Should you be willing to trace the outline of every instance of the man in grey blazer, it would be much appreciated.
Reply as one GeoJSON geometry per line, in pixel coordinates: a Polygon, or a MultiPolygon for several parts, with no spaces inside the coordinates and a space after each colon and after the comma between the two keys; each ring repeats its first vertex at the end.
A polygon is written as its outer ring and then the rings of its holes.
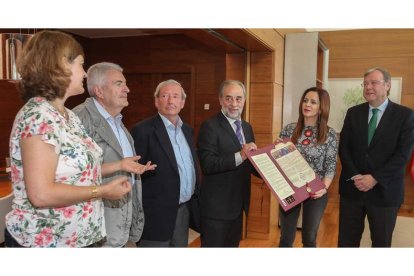
{"type": "Polygon", "coordinates": [[[367,102],[350,108],[347,112],[340,136],[339,152],[342,168],[339,186],[340,200],[338,247],[359,247],[361,238],[364,228],[365,217],[367,216],[371,233],[372,247],[390,247],[399,207],[402,203],[404,198],[404,177],[406,170],[406,165],[410,157],[414,142],[414,112],[410,108],[391,102],[388,97],[391,86],[391,76],[387,70],[378,67],[368,70],[364,75],[363,89],[364,97],[367,102]]]}
{"type": "MultiPolygon", "coordinates": [[[[72,109],[79,117],[89,135],[96,141],[103,151],[103,158],[104,162],[113,162],[123,160],[120,164],[127,163],[132,161],[140,168],[135,172],[142,173],[147,170],[153,170],[155,166],[148,163],[144,166],[136,162],[140,157],[136,157],[133,140],[130,134],[122,122],[122,116],[120,113],[124,107],[128,106],[128,101],[127,96],[130,91],[126,84],[126,80],[122,73],[123,69],[117,64],[102,62],[91,66],[88,70],[87,87],[91,97],[87,98],[85,102],[72,109]]],[[[130,173],[121,168],[117,173],[107,176],[103,179],[103,183],[109,182],[112,178],[122,175],[128,176],[133,186],[132,191],[119,200],[103,200],[105,209],[105,223],[107,235],[104,246],[109,247],[124,247],[128,241],[138,242],[142,234],[144,223],[144,216],[142,204],[142,191],[141,182],[139,174],[130,173]]]]}

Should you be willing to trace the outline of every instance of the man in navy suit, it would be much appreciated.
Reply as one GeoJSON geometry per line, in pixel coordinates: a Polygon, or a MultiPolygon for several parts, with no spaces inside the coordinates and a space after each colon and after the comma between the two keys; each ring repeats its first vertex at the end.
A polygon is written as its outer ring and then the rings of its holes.
{"type": "Polygon", "coordinates": [[[174,80],[167,80],[158,85],[154,94],[155,104],[159,114],[140,122],[134,126],[131,132],[137,154],[141,156],[141,163],[150,160],[157,164],[157,170],[142,174],[142,196],[145,219],[145,225],[141,240],[137,245],[141,247],[187,247],[190,215],[190,201],[196,186],[198,172],[197,167],[197,158],[194,143],[193,129],[187,124],[183,123],[178,114],[184,106],[186,95],[180,83],[174,80]]]}
{"type": "Polygon", "coordinates": [[[367,216],[371,233],[372,247],[391,247],[392,235],[395,226],[398,210],[404,199],[404,177],[407,163],[410,157],[414,143],[414,112],[410,109],[392,102],[388,98],[391,85],[391,77],[388,71],[379,67],[368,70],[364,75],[363,89],[364,97],[368,102],[350,108],[346,115],[343,128],[340,135],[339,154],[342,165],[339,190],[340,194],[340,213],[338,247],[359,247],[361,238],[364,228],[364,221],[367,216]]]}
{"type": "Polygon", "coordinates": [[[201,247],[238,247],[242,235],[243,211],[248,212],[250,197],[250,174],[255,171],[252,165],[246,158],[246,151],[257,150],[251,125],[241,118],[246,96],[245,86],[240,81],[228,80],[222,83],[219,94],[219,100],[222,108],[220,112],[202,124],[198,136],[198,153],[203,176],[201,188],[201,247]]]}

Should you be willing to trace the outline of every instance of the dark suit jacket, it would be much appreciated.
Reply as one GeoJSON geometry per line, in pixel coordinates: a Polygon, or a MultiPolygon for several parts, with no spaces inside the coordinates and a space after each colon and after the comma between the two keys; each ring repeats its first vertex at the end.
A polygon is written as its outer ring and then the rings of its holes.
{"type": "MultiPolygon", "coordinates": [[[[244,210],[248,213],[250,197],[250,173],[255,172],[254,168],[248,160],[236,167],[234,154],[241,150],[241,146],[233,129],[224,115],[220,111],[217,115],[204,122],[201,126],[199,133],[197,146],[199,159],[203,175],[201,187],[201,213],[204,217],[229,220],[236,219],[244,210]]],[[[242,120],[242,126],[244,133],[246,143],[254,142],[254,135],[251,125],[242,120]]]]}
{"type": "Polygon", "coordinates": [[[414,143],[414,112],[408,108],[389,101],[388,105],[379,123],[371,142],[368,147],[368,118],[369,106],[367,102],[353,107],[349,109],[346,115],[343,128],[340,135],[339,154],[342,166],[339,191],[341,196],[351,199],[361,199],[364,197],[369,202],[377,206],[399,206],[403,202],[404,196],[404,176],[407,162],[409,159],[414,143]],[[373,188],[367,192],[362,192],[357,189],[352,181],[345,181],[357,174],[370,174],[379,182],[373,188]]]}
{"type": "MultiPolygon", "coordinates": [[[[145,224],[142,239],[157,241],[166,241],[171,239],[174,231],[177,212],[179,206],[180,186],[180,180],[178,168],[172,145],[169,139],[167,131],[159,114],[140,122],[133,127],[131,133],[134,140],[137,155],[141,155],[140,163],[144,164],[149,161],[157,165],[156,170],[146,172],[141,176],[143,195],[142,195],[145,218],[145,224]]],[[[182,130],[190,148],[193,157],[194,163],[197,164],[197,158],[195,149],[193,129],[187,124],[183,124],[182,130]]],[[[196,177],[199,174],[196,164],[195,166],[196,177]]]]}

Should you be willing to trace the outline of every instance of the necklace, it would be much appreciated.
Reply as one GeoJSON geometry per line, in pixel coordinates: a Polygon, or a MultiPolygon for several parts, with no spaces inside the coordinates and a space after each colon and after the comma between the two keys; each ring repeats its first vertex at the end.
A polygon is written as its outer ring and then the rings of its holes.
{"type": "Polygon", "coordinates": [[[51,102],[49,100],[49,104],[62,116],[63,116],[66,121],[68,120],[69,116],[67,112],[65,107],[64,106],[62,111],[58,108],[51,102]]]}
{"type": "Polygon", "coordinates": [[[63,116],[66,121],[68,120],[68,116],[69,117],[67,112],[65,108],[62,114],[59,110],[59,113],[63,116]]]}

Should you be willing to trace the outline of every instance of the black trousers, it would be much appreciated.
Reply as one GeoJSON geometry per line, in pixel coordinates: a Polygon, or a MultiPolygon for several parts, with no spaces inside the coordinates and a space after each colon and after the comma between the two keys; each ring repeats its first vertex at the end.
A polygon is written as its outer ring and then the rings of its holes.
{"type": "Polygon", "coordinates": [[[11,235],[7,229],[6,227],[4,232],[5,240],[5,247],[14,248],[23,248],[11,235]]]}
{"type": "Polygon", "coordinates": [[[238,247],[242,236],[243,220],[242,212],[236,219],[232,220],[221,220],[202,217],[201,222],[201,247],[238,247]]]}
{"type": "Polygon", "coordinates": [[[338,247],[359,247],[364,228],[365,218],[367,215],[370,231],[371,233],[372,247],[391,247],[392,240],[392,236],[394,229],[398,212],[399,206],[385,207],[375,206],[364,199],[355,200],[346,198],[341,195],[340,202],[339,225],[338,247]]]}

